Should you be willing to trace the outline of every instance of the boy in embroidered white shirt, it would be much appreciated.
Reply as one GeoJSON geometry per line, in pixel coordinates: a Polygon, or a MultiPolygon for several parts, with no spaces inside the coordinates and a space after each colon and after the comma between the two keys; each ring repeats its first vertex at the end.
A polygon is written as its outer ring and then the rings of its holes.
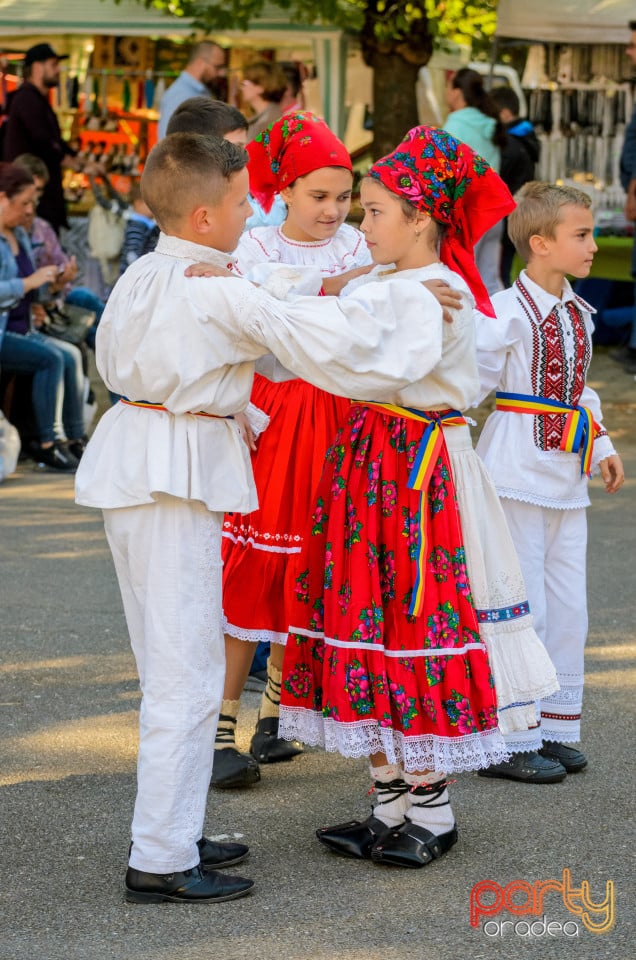
{"type": "MultiPolygon", "coordinates": [[[[241,862],[249,851],[244,844],[213,842],[202,834],[225,671],[221,602],[221,533],[224,511],[250,512],[258,506],[248,452],[233,415],[247,408],[256,360],[271,351],[291,373],[337,394],[376,398],[386,392],[391,396],[432,369],[441,355],[442,310],[422,284],[370,283],[356,300],[309,296],[284,303],[242,278],[185,278],[185,267],[196,260],[226,266],[250,212],[246,152],[235,144],[195,134],[175,134],[161,141],[150,153],[141,179],[143,197],[163,230],[155,251],[138,259],[116,283],[97,331],[97,367],[108,388],[124,398],[104,414],[87,448],[76,477],[76,501],[81,504],[101,508],[119,582],[142,691],[137,791],[125,895],[130,902],[214,902],[242,896],[252,887],[252,880],[220,874],[215,868],[241,862]],[[432,318],[433,324],[421,324],[423,312],[432,318]]],[[[293,290],[293,270],[274,273],[264,286],[285,297],[293,290]]]]}
{"type": "Polygon", "coordinates": [[[609,494],[618,491],[624,480],[622,463],[604,429],[599,398],[585,382],[591,356],[592,308],[574,293],[565,276],[587,277],[596,250],[589,196],[576,189],[532,181],[517,194],[518,205],[509,218],[509,234],[527,266],[513,286],[492,298],[498,319],[482,318],[478,328],[478,358],[483,396],[496,389],[497,408],[487,420],[477,447],[496,485],[521,563],[535,626],[556,667],[561,690],[540,702],[540,721],[535,738],[510,736],[505,739],[514,756],[508,761],[480,771],[480,775],[538,783],[557,782],[588,763],[582,751],[567,745],[579,741],[584,675],[584,649],[588,627],[586,603],[587,477],[598,469],[609,494]]]}

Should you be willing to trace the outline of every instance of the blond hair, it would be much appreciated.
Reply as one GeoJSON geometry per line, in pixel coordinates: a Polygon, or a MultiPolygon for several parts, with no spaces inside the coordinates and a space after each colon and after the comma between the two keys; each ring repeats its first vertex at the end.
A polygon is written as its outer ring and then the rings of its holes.
{"type": "Polygon", "coordinates": [[[537,235],[554,240],[556,228],[561,220],[561,210],[564,206],[573,205],[590,209],[592,200],[585,192],[573,187],[563,186],[537,181],[530,181],[523,186],[514,197],[517,205],[508,218],[508,234],[518,253],[526,264],[531,257],[530,238],[537,235]]]}
{"type": "Polygon", "coordinates": [[[161,140],[151,151],[146,161],[141,179],[141,195],[157,222],[164,231],[169,227],[175,228],[194,208],[206,202],[216,207],[221,203],[230,185],[230,178],[246,166],[248,155],[244,149],[228,141],[199,134],[175,133],[161,140]]]}

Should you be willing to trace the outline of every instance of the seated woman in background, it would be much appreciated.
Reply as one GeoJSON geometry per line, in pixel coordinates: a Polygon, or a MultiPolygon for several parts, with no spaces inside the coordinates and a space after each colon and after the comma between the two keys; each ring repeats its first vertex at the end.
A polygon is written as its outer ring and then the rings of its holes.
{"type": "MultiPolygon", "coordinates": [[[[94,350],[96,330],[105,306],[104,302],[88,287],[80,286],[70,287],[77,277],[78,269],[75,256],[69,256],[61,246],[59,238],[50,224],[34,212],[28,215],[23,225],[30,239],[34,264],[36,268],[48,265],[55,265],[58,269],[58,275],[48,289],[51,299],[82,307],[95,313],[95,322],[87,333],[86,344],[94,350]]],[[[41,159],[31,154],[22,154],[13,162],[30,172],[36,187],[35,202],[37,203],[49,179],[48,169],[41,159]]]]}
{"type": "Polygon", "coordinates": [[[0,163],[0,329],[5,329],[0,346],[0,367],[13,372],[33,374],[32,400],[38,438],[31,453],[37,462],[55,470],[74,472],[84,445],[82,357],[79,350],[73,345],[47,337],[33,327],[31,312],[39,288],[57,279],[58,269],[54,264],[35,269],[29,240],[23,224],[34,211],[36,188],[31,174],[24,168],[14,164],[0,163]]]}

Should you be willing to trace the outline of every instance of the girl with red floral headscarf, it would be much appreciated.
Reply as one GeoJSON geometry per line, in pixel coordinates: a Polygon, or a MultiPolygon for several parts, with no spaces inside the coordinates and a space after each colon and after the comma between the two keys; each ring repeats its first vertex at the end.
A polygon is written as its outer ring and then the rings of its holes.
{"type": "MultiPolygon", "coordinates": [[[[269,416],[269,425],[252,457],[260,507],[249,516],[231,515],[226,518],[223,535],[224,580],[223,584],[227,665],[224,698],[215,747],[213,784],[220,787],[243,787],[259,781],[259,764],[288,760],[303,750],[300,744],[278,739],[278,708],[283,657],[302,536],[327,449],[348,409],[348,401],[324,392],[298,379],[276,384],[256,374],[251,401],[269,416]],[[271,643],[267,682],[250,754],[240,753],[234,743],[240,696],[259,640],[271,643]]],[[[353,178],[351,159],[345,147],[323,120],[308,112],[294,112],[277,121],[248,144],[250,192],[268,213],[276,194],[281,194],[289,210],[283,225],[254,228],[243,235],[236,252],[236,270],[246,277],[259,264],[271,262],[318,268],[328,293],[338,293],[344,282],[340,275],[352,276],[370,267],[371,258],[361,232],[344,222],[349,210],[353,178]]]]}
{"type": "Polygon", "coordinates": [[[296,604],[285,655],[279,734],[352,757],[369,756],[377,802],[370,817],[319,830],[318,839],[337,854],[419,868],[447,852],[458,839],[447,791],[448,774],[487,767],[506,751],[502,731],[526,731],[536,725],[534,703],[540,690],[556,689],[555,671],[533,628],[520,569],[494,488],[472,447],[469,430],[461,411],[476,401],[478,387],[473,310],[493,311],[471,251],[482,233],[514,207],[506,186],[482,158],[441,130],[416,127],[391,154],[374,164],[362,184],[363,230],[376,265],[368,278],[401,277],[405,286],[440,278],[462,294],[462,305],[448,325],[438,315],[421,317],[440,349],[431,349],[431,373],[380,403],[351,403],[347,420],[328,452],[296,581],[296,604]]]}

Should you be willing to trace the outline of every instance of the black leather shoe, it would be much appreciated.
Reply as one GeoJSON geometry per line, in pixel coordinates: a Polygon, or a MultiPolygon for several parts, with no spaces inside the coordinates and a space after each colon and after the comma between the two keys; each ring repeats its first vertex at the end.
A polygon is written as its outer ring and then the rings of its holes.
{"type": "Polygon", "coordinates": [[[251,786],[260,781],[260,772],[257,761],[249,754],[240,753],[234,746],[221,749],[216,749],[214,753],[213,770],[211,780],[211,786],[220,789],[240,789],[251,786]]]}
{"type": "Polygon", "coordinates": [[[478,771],[479,776],[491,778],[509,779],[527,783],[533,783],[542,784],[560,782],[567,776],[566,768],[556,760],[546,758],[535,751],[514,753],[511,759],[478,771]]]}
{"type": "Polygon", "coordinates": [[[254,881],[242,877],[225,875],[214,871],[206,871],[199,865],[189,870],[163,875],[140,871],[129,867],[126,874],[126,901],[132,903],[142,903],[177,902],[192,903],[223,902],[246,895],[254,885],[254,881]]]}
{"type": "Polygon", "coordinates": [[[413,868],[420,868],[441,857],[457,842],[458,834],[456,827],[445,833],[438,836],[421,826],[407,820],[401,826],[388,830],[373,846],[370,852],[371,859],[375,862],[389,865],[413,868]]]}
{"type": "Polygon", "coordinates": [[[288,741],[278,737],[278,717],[269,717],[258,720],[255,732],[250,745],[250,752],[257,761],[264,764],[287,761],[304,752],[303,745],[298,741],[288,741]]]}
{"type": "MultiPolygon", "coordinates": [[[[240,843],[232,842],[218,842],[202,837],[197,843],[201,866],[208,870],[218,869],[237,864],[246,859],[249,853],[248,846],[240,843]]],[[[129,858],[134,844],[130,842],[128,854],[129,858]]]]}
{"type": "Polygon", "coordinates": [[[545,741],[539,753],[543,757],[560,763],[568,773],[574,773],[583,770],[587,765],[587,759],[583,753],[579,750],[556,741],[545,741]]]}
{"type": "Polygon", "coordinates": [[[370,859],[372,848],[391,828],[372,815],[364,821],[352,821],[327,828],[321,828],[316,831],[317,839],[331,850],[344,856],[360,859],[370,859]]]}
{"type": "Polygon", "coordinates": [[[246,859],[249,853],[249,849],[247,845],[235,842],[219,842],[203,837],[197,843],[202,867],[207,870],[219,869],[237,864],[246,859]]]}

